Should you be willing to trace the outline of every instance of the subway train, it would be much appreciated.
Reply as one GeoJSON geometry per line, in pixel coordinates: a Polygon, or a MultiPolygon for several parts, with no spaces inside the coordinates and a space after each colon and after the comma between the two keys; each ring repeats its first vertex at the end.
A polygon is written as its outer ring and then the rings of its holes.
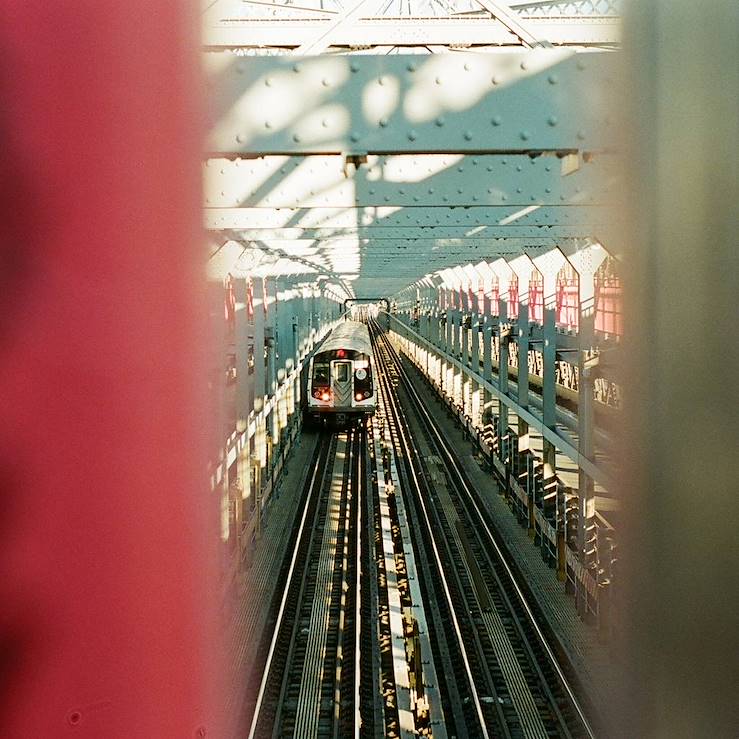
{"type": "Polygon", "coordinates": [[[352,421],[374,414],[376,406],[376,385],[374,381],[374,359],[367,325],[356,321],[346,320],[336,326],[311,359],[308,368],[305,389],[304,420],[307,425],[344,425],[352,421]]]}

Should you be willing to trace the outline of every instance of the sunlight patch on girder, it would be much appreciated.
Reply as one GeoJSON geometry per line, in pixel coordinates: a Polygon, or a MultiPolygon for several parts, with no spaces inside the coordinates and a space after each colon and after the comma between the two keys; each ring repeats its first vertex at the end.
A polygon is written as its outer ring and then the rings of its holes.
{"type": "MultiPolygon", "coordinates": [[[[342,128],[343,119],[334,119],[330,121],[331,128],[322,125],[321,118],[316,126],[317,105],[328,104],[335,93],[335,88],[346,82],[350,74],[346,59],[337,57],[313,57],[310,64],[295,63],[292,68],[273,69],[255,79],[238,98],[230,104],[212,128],[211,137],[218,138],[233,130],[237,130],[236,143],[282,130],[290,126],[296,126],[296,130],[292,137],[295,144],[301,143],[301,132],[305,132],[310,122],[310,144],[318,144],[320,140],[315,132],[324,129],[331,131],[331,135],[324,138],[333,139],[342,128]],[[306,85],[315,91],[310,97],[305,95],[306,85]],[[300,70],[301,74],[295,74],[295,70],[300,70]]],[[[239,60],[233,66],[238,74],[246,71],[253,61],[239,60]]]]}
{"type": "Polygon", "coordinates": [[[502,219],[498,223],[498,225],[507,225],[539,209],[540,205],[533,205],[522,209],[502,219]]]}
{"type": "Polygon", "coordinates": [[[362,93],[362,111],[366,121],[372,121],[379,120],[381,125],[387,126],[390,118],[397,109],[401,98],[399,79],[392,75],[382,75],[366,85],[362,93]]]}

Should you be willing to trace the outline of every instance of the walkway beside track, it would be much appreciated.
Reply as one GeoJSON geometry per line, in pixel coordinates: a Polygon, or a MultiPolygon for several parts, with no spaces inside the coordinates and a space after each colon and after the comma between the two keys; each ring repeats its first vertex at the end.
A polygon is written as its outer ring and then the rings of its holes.
{"type": "MultiPolygon", "coordinates": [[[[605,709],[617,691],[619,674],[618,665],[619,657],[600,636],[596,627],[586,623],[578,616],[574,600],[566,593],[564,584],[556,579],[529,537],[525,527],[520,526],[504,499],[493,476],[482,468],[474,447],[463,431],[445,411],[446,407],[426,383],[422,381],[418,369],[404,356],[403,361],[411,377],[417,380],[413,385],[431,408],[438,411],[434,417],[450,442],[458,452],[458,459],[476,489],[486,493],[480,496],[491,516],[498,534],[524,578],[540,609],[577,672],[580,684],[599,716],[607,715],[605,709]]],[[[423,438],[418,434],[417,441],[423,438]]]]}

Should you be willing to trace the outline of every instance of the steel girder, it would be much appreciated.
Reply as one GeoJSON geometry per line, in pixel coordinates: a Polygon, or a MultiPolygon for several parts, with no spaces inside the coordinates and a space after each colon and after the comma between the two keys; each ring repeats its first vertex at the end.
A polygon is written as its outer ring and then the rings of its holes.
{"type": "Polygon", "coordinates": [[[364,56],[274,57],[240,58],[231,54],[208,54],[215,122],[205,146],[214,155],[268,154],[461,152],[459,153],[599,150],[605,148],[613,132],[606,99],[613,84],[611,62],[607,53],[576,54],[564,49],[535,49],[524,51],[478,54],[364,56]]]}
{"type": "Polygon", "coordinates": [[[343,156],[269,157],[254,159],[209,159],[204,166],[205,197],[206,207],[336,207],[340,208],[391,205],[396,206],[548,205],[605,203],[618,180],[612,156],[605,155],[576,162],[579,166],[570,172],[571,158],[558,158],[554,155],[532,156],[523,154],[505,155],[465,155],[428,154],[422,155],[370,156],[365,163],[347,162],[343,156]]]}
{"type": "MultiPolygon", "coordinates": [[[[380,45],[402,46],[455,45],[465,46],[484,45],[520,45],[520,39],[502,24],[491,18],[364,18],[336,30],[331,42],[334,47],[361,47],[380,45]]],[[[300,18],[277,17],[230,20],[206,26],[203,35],[203,45],[212,51],[221,48],[299,47],[313,38],[317,28],[329,24],[330,14],[322,17],[300,18]]],[[[589,17],[560,19],[552,18],[525,18],[526,25],[536,37],[545,38],[555,45],[596,45],[617,44],[620,40],[620,22],[616,17],[602,18],[589,17]]]]}
{"type": "MultiPolygon", "coordinates": [[[[430,239],[440,243],[452,240],[460,242],[470,239],[486,241],[493,245],[503,240],[517,241],[521,239],[565,239],[582,237],[593,231],[593,227],[573,226],[531,226],[511,224],[502,226],[454,227],[437,226],[432,228],[414,227],[385,227],[379,226],[344,228],[241,228],[237,226],[232,229],[222,229],[231,232],[231,237],[241,240],[283,241],[299,239],[305,239],[313,241],[362,240],[370,240],[375,243],[424,240],[430,239]]],[[[220,233],[221,229],[213,228],[211,232],[220,233]]]]}
{"type": "Polygon", "coordinates": [[[432,228],[437,226],[470,230],[486,228],[495,236],[506,236],[508,232],[502,229],[512,226],[543,227],[554,226],[580,228],[581,232],[590,232],[599,225],[607,223],[612,212],[611,207],[594,205],[543,206],[531,205],[524,208],[518,206],[426,207],[381,207],[369,206],[361,208],[244,208],[206,209],[206,225],[210,230],[235,229],[273,229],[280,228],[325,229],[366,228],[373,231],[377,228],[432,228]]]}
{"type": "Polygon", "coordinates": [[[519,253],[525,245],[551,246],[554,240],[550,238],[532,237],[489,239],[436,239],[432,238],[412,239],[390,239],[376,240],[372,238],[339,238],[322,240],[294,239],[279,240],[273,239],[243,239],[237,234],[229,234],[230,238],[235,241],[258,243],[263,246],[285,254],[295,254],[301,256],[312,256],[316,254],[351,249],[359,250],[364,254],[396,254],[400,257],[407,258],[413,255],[433,256],[435,254],[443,255],[453,253],[468,254],[470,258],[483,258],[483,254],[504,254],[519,253]]]}

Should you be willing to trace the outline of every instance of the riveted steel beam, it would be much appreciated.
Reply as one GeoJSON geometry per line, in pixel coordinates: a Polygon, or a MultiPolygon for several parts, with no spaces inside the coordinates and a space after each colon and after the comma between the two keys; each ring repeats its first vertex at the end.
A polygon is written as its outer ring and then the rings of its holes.
{"type": "MultiPolygon", "coordinates": [[[[468,239],[477,239],[499,241],[503,239],[535,239],[582,238],[589,229],[581,226],[525,226],[510,224],[502,226],[483,226],[472,228],[463,226],[453,227],[382,227],[378,226],[345,228],[302,228],[298,227],[282,228],[236,228],[232,230],[242,240],[286,240],[303,239],[324,241],[346,239],[370,239],[374,242],[423,239],[446,240],[452,239],[465,244],[468,239]]],[[[213,229],[216,233],[226,229],[220,229],[213,229]]]]}
{"type": "Polygon", "coordinates": [[[533,205],[523,208],[519,206],[427,207],[408,207],[404,208],[367,206],[359,208],[238,208],[206,209],[205,216],[206,227],[212,230],[233,229],[298,227],[303,228],[422,228],[435,227],[481,229],[485,227],[532,226],[581,226],[584,230],[592,232],[592,228],[607,223],[612,212],[610,207],[599,205],[539,206],[533,205]]]}
{"type": "MultiPolygon", "coordinates": [[[[375,240],[371,238],[338,238],[318,240],[302,239],[254,239],[263,246],[288,253],[305,254],[352,248],[359,250],[365,253],[430,254],[437,252],[445,254],[452,253],[469,254],[469,259],[481,259],[480,253],[520,253],[524,246],[551,246],[553,240],[549,238],[522,237],[516,238],[482,239],[475,238],[459,239],[437,239],[431,238],[409,239],[389,239],[375,240]]],[[[237,241],[244,240],[239,235],[229,232],[229,237],[237,241]]]]}
{"type": "Polygon", "coordinates": [[[608,201],[610,193],[618,185],[614,157],[606,155],[589,159],[569,174],[565,165],[569,160],[555,156],[426,154],[422,155],[368,156],[366,162],[347,170],[345,158],[339,155],[296,156],[230,160],[223,158],[206,160],[204,169],[205,201],[206,207],[355,207],[391,205],[395,206],[476,205],[521,205],[601,204],[608,201]]]}
{"type": "Polygon", "coordinates": [[[214,122],[205,149],[213,154],[298,154],[357,152],[372,153],[457,152],[461,153],[599,150],[606,147],[613,129],[605,101],[607,92],[612,86],[612,55],[606,53],[576,54],[563,49],[534,49],[529,51],[480,54],[358,56],[288,57],[239,57],[210,54],[211,80],[214,122]]]}
{"type": "MultiPolygon", "coordinates": [[[[334,47],[352,47],[370,45],[412,46],[445,45],[520,45],[520,40],[502,24],[490,18],[424,18],[392,19],[366,18],[338,28],[330,41],[334,47]]],[[[308,18],[279,18],[239,19],[207,26],[203,33],[203,45],[210,50],[225,48],[297,47],[307,42],[318,26],[328,25],[329,16],[308,18]]],[[[526,18],[526,25],[537,38],[546,38],[554,45],[587,45],[618,44],[620,40],[620,23],[617,18],[597,19],[583,17],[563,20],[555,18],[526,18]]]]}

